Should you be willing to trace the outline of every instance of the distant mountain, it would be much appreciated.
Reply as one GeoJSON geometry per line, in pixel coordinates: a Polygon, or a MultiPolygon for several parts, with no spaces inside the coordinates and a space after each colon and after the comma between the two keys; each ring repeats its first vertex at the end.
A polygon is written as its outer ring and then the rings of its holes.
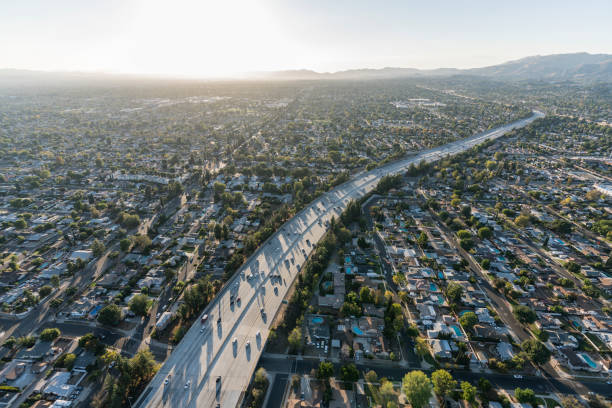
{"type": "Polygon", "coordinates": [[[612,55],[606,54],[573,53],[542,56],[533,56],[497,65],[480,68],[466,69],[443,68],[431,70],[422,70],[411,68],[356,69],[329,73],[320,73],[309,70],[300,70],[257,73],[251,76],[262,79],[304,80],[309,79],[382,79],[408,77],[423,77],[461,75],[482,76],[500,79],[515,80],[543,80],[558,81],[573,80],[595,82],[612,82],[612,55]]]}
{"type": "Polygon", "coordinates": [[[466,70],[471,74],[513,79],[534,79],[557,80],[568,80],[568,79],[612,82],[612,55],[604,54],[575,53],[573,54],[562,54],[543,56],[533,56],[493,66],[466,70]]]}
{"type": "MultiPolygon", "coordinates": [[[[612,54],[573,53],[541,56],[532,56],[497,65],[470,69],[442,68],[430,70],[423,70],[412,68],[387,67],[380,69],[356,69],[334,72],[321,73],[307,69],[250,73],[241,78],[271,80],[355,80],[454,76],[461,75],[503,80],[537,80],[560,81],[603,82],[612,83],[612,54]]],[[[123,81],[145,80],[149,81],[172,80],[169,76],[94,73],[88,72],[50,72],[7,69],[0,69],[0,86],[18,87],[23,85],[46,84],[57,85],[71,83],[85,83],[108,82],[108,80],[123,81]]]]}

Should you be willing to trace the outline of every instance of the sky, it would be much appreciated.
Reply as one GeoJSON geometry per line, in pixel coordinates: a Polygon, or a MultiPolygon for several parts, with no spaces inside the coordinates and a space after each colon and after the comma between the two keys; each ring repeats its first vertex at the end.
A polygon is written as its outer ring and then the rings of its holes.
{"type": "Polygon", "coordinates": [[[248,72],[303,69],[327,72],[358,68],[409,67],[425,69],[445,67],[468,68],[492,65],[527,56],[574,52],[612,53],[612,1],[608,0],[529,0],[438,0],[371,0],[215,0],[0,0],[0,68],[145,74],[184,77],[229,77],[248,72]]]}

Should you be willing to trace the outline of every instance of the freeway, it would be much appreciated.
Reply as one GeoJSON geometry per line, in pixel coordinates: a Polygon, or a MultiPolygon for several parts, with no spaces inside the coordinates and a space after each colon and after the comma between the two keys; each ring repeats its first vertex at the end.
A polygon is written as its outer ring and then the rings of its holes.
{"type": "Polygon", "coordinates": [[[449,144],[421,152],[414,156],[388,164],[374,170],[356,174],[352,179],[317,198],[282,226],[280,230],[268,238],[225,285],[203,313],[207,315],[207,322],[196,321],[147,387],[133,406],[137,408],[146,407],[235,407],[246,389],[260,357],[274,317],[283,299],[315,245],[323,236],[332,217],[338,217],[350,201],[359,199],[374,189],[383,176],[403,173],[412,164],[435,161],[448,155],[459,153],[485,141],[499,138],[513,129],[524,126],[545,115],[535,111],[531,117],[449,144]]]}

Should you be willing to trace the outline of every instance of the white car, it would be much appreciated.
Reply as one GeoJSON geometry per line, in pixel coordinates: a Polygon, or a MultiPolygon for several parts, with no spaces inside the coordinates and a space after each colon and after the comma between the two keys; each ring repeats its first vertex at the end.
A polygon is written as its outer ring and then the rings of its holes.
{"type": "Polygon", "coordinates": [[[186,389],[188,389],[190,387],[191,381],[192,380],[188,380],[184,387],[186,389]]]}
{"type": "Polygon", "coordinates": [[[516,379],[522,379],[523,377],[523,376],[518,374],[514,374],[513,377],[516,379]]]}
{"type": "Polygon", "coordinates": [[[250,341],[247,341],[246,343],[246,347],[247,349],[250,348],[250,341]]]}

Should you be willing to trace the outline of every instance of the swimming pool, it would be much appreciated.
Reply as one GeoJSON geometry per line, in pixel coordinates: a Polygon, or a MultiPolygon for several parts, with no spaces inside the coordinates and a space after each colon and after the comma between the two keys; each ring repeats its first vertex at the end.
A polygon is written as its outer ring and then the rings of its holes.
{"type": "Polygon", "coordinates": [[[444,279],[444,275],[443,272],[438,272],[438,275],[439,279],[444,279]]]}
{"type": "Polygon", "coordinates": [[[459,327],[455,325],[450,326],[450,327],[455,333],[457,337],[462,337],[463,334],[462,333],[459,327]]]}
{"type": "Polygon", "coordinates": [[[351,260],[350,256],[346,256],[345,259],[345,263],[350,263],[351,261],[351,260]]]}
{"type": "Polygon", "coordinates": [[[324,321],[322,317],[320,317],[316,316],[311,319],[311,322],[314,324],[320,324],[324,322],[322,321],[324,321]]]}
{"type": "Polygon", "coordinates": [[[430,283],[429,287],[430,291],[434,292],[438,291],[438,290],[437,286],[433,283],[430,283]]]}
{"type": "Polygon", "coordinates": [[[352,330],[356,335],[363,335],[363,331],[356,325],[353,325],[352,330]]]}
{"type": "Polygon", "coordinates": [[[333,282],[329,281],[326,281],[322,283],[322,286],[324,290],[327,290],[332,288],[333,282]]]}
{"type": "Polygon", "coordinates": [[[443,305],[445,301],[444,297],[442,295],[438,295],[437,298],[438,303],[439,305],[443,305]]]}
{"type": "Polygon", "coordinates": [[[351,267],[347,266],[346,269],[346,273],[348,274],[352,274],[351,267]]]}
{"type": "Polygon", "coordinates": [[[589,366],[593,368],[597,368],[598,365],[590,358],[590,356],[584,353],[580,353],[579,355],[589,366]]]}

